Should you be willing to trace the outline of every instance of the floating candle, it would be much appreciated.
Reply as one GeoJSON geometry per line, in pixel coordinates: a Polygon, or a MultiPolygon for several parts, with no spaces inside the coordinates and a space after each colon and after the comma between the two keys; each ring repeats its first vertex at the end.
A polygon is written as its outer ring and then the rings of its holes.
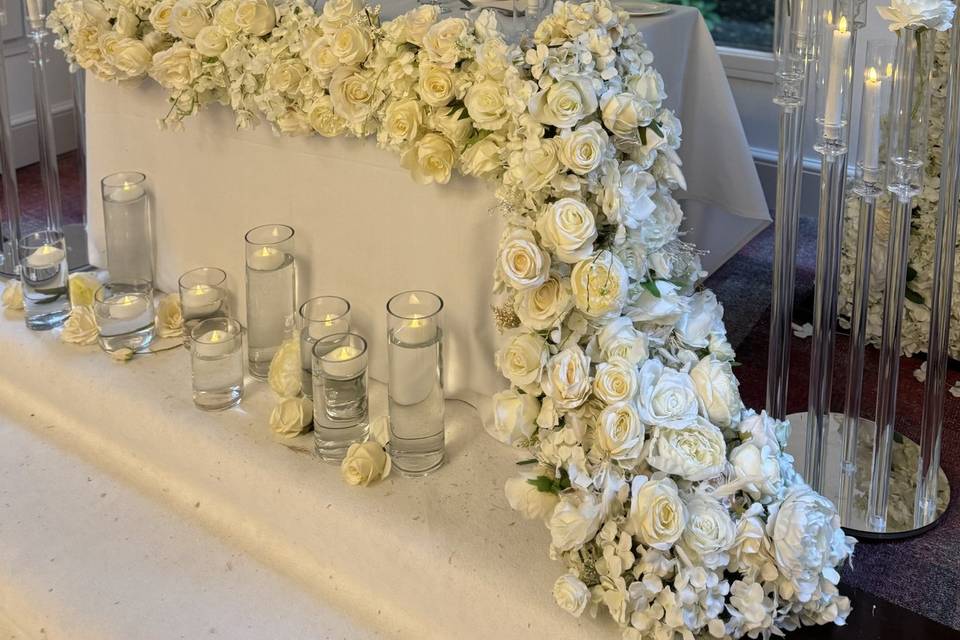
{"type": "Polygon", "coordinates": [[[204,284],[198,284],[181,291],[181,300],[184,313],[194,317],[199,316],[208,315],[217,311],[221,305],[222,293],[220,289],[216,287],[204,284]]]}
{"type": "Polygon", "coordinates": [[[57,266],[62,262],[65,256],[65,251],[58,246],[47,244],[40,247],[26,258],[26,264],[29,268],[38,269],[42,269],[57,266]]]}
{"type": "Polygon", "coordinates": [[[250,268],[259,271],[271,271],[280,268],[283,264],[286,258],[286,254],[273,247],[261,247],[249,255],[247,263],[250,268]]]}
{"type": "Polygon", "coordinates": [[[148,311],[149,303],[145,297],[138,295],[122,295],[110,300],[109,303],[109,312],[111,318],[119,320],[126,320],[136,318],[148,311]]]}
{"type": "Polygon", "coordinates": [[[124,181],[123,185],[117,188],[110,193],[110,199],[114,202],[120,203],[131,202],[143,196],[145,192],[143,188],[138,184],[124,181]]]}
{"type": "Polygon", "coordinates": [[[329,377],[347,379],[359,376],[364,371],[366,358],[358,357],[364,354],[362,350],[351,345],[342,345],[322,357],[321,364],[324,374],[329,377]]]}
{"type": "Polygon", "coordinates": [[[194,347],[198,356],[210,358],[222,356],[230,354],[234,348],[233,341],[235,336],[227,331],[217,330],[212,330],[205,333],[198,339],[194,340],[194,347]]]}

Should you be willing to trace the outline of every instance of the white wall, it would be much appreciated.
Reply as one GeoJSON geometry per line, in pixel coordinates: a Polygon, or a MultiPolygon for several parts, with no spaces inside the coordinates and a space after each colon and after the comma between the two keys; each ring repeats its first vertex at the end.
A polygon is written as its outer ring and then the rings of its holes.
{"type": "MultiPolygon", "coordinates": [[[[36,162],[38,158],[37,128],[33,96],[32,73],[25,34],[26,28],[23,16],[22,3],[18,0],[8,0],[8,24],[2,27],[3,40],[2,45],[5,53],[12,129],[14,138],[15,163],[19,167],[36,162]]],[[[61,53],[51,49],[49,64],[48,89],[53,110],[58,152],[65,152],[75,147],[75,130],[73,117],[72,78],[61,53]]]]}

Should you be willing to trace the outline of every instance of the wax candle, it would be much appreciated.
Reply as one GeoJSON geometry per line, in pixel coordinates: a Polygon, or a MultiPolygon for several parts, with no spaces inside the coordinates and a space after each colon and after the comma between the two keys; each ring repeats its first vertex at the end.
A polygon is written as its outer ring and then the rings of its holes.
{"type": "Polygon", "coordinates": [[[436,326],[433,321],[425,319],[419,314],[412,314],[410,319],[402,324],[400,328],[395,332],[395,340],[400,344],[409,346],[422,345],[429,342],[436,337],[436,326]]]}
{"type": "Polygon", "coordinates": [[[210,358],[227,355],[231,353],[234,348],[233,342],[234,336],[230,332],[215,329],[205,333],[198,339],[194,339],[194,347],[198,356],[210,358]]]}
{"type": "Polygon", "coordinates": [[[121,203],[134,201],[144,195],[144,189],[138,184],[126,182],[121,186],[111,192],[110,197],[113,202],[121,203]]]}
{"type": "Polygon", "coordinates": [[[275,270],[282,266],[285,260],[285,254],[273,247],[261,247],[253,252],[249,257],[247,263],[250,268],[259,271],[270,271],[275,270]]]}
{"type": "Polygon", "coordinates": [[[319,340],[329,336],[347,331],[349,327],[346,318],[328,312],[322,319],[308,322],[307,333],[310,339],[315,340],[319,340]]]}
{"type": "Polygon", "coordinates": [[[344,379],[357,377],[363,372],[366,359],[358,357],[363,353],[360,349],[351,345],[343,345],[324,355],[321,360],[323,372],[326,376],[344,379]]]}
{"type": "Polygon", "coordinates": [[[843,112],[842,86],[845,79],[851,41],[851,34],[847,27],[846,17],[842,15],[832,35],[832,40],[823,119],[825,124],[836,126],[842,124],[843,112]]]}
{"type": "Polygon", "coordinates": [[[861,138],[863,147],[861,154],[864,170],[876,171],[879,167],[880,127],[881,123],[880,113],[881,83],[876,68],[870,67],[865,72],[862,107],[862,122],[863,132],[861,138]]]}
{"type": "Polygon", "coordinates": [[[63,260],[65,256],[65,251],[59,247],[47,244],[40,247],[26,258],[26,263],[29,268],[38,269],[48,268],[58,266],[63,260]]]}
{"type": "Polygon", "coordinates": [[[142,296],[132,295],[124,295],[110,302],[110,317],[119,320],[133,319],[143,314],[147,311],[149,304],[148,300],[142,296]]]}
{"type": "Polygon", "coordinates": [[[184,312],[194,317],[211,314],[218,310],[221,303],[221,291],[216,287],[204,284],[197,284],[182,291],[181,299],[184,312]]]}

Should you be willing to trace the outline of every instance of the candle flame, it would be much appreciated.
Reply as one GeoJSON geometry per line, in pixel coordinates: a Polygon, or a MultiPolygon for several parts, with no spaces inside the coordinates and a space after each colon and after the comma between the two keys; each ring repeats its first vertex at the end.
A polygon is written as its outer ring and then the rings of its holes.
{"type": "Polygon", "coordinates": [[[333,322],[336,318],[335,314],[329,313],[328,313],[324,316],[323,320],[324,324],[328,326],[333,324],[333,322]]]}
{"type": "Polygon", "coordinates": [[[226,333],[222,331],[218,330],[212,330],[207,335],[208,341],[210,344],[224,342],[226,333]]]}
{"type": "Polygon", "coordinates": [[[829,24],[833,24],[833,15],[831,10],[827,10],[825,15],[825,19],[828,25],[829,24]]]}
{"type": "Polygon", "coordinates": [[[888,77],[892,77],[893,73],[893,64],[891,63],[887,63],[885,75],[888,77]]]}
{"type": "Polygon", "coordinates": [[[841,16],[837,27],[837,31],[843,33],[848,31],[846,16],[841,16]]]}
{"type": "Polygon", "coordinates": [[[135,296],[125,295],[119,300],[118,304],[125,305],[130,305],[135,303],[139,299],[135,296]]]}
{"type": "Polygon", "coordinates": [[[867,81],[871,83],[875,83],[879,82],[879,75],[877,69],[874,67],[869,67],[866,72],[866,77],[867,81]]]}

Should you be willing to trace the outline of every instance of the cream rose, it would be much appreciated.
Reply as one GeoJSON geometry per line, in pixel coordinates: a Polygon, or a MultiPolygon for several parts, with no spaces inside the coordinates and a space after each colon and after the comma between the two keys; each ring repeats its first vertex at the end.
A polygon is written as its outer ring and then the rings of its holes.
{"type": "Polygon", "coordinates": [[[783,488],[783,484],[778,451],[767,446],[759,447],[749,442],[738,446],[731,451],[729,459],[736,477],[745,482],[744,489],[753,499],[765,503],[779,496],[783,488]]]}
{"type": "Polygon", "coordinates": [[[191,42],[204,27],[210,25],[211,17],[206,5],[198,0],[177,0],[172,9],[169,24],[169,32],[185,41],[191,42]]]}
{"type": "Polygon", "coordinates": [[[951,28],[955,7],[954,3],[947,0],[892,0],[890,7],[876,7],[882,18],[890,22],[888,29],[895,32],[909,25],[931,28],[940,31],[945,31],[951,28]]]}
{"type": "Polygon", "coordinates": [[[214,24],[228,34],[235,34],[240,31],[240,27],[236,21],[236,17],[238,4],[237,0],[221,0],[216,6],[213,20],[214,24]]]}
{"type": "Polygon", "coordinates": [[[699,414],[699,400],[694,383],[689,375],[664,366],[662,362],[654,359],[645,362],[639,371],[639,405],[642,419],[649,425],[673,428],[683,427],[694,422],[699,414]]]}
{"type": "Polygon", "coordinates": [[[76,273],[69,276],[69,295],[72,306],[92,306],[96,290],[100,288],[100,282],[94,275],[87,273],[76,273]]]}
{"type": "Polygon", "coordinates": [[[300,352],[300,343],[299,336],[285,340],[275,354],[271,361],[268,372],[268,383],[271,389],[282,398],[298,396],[302,389],[302,366],[300,352]]]}
{"type": "Polygon", "coordinates": [[[235,21],[239,29],[245,33],[255,36],[263,36],[269,34],[276,24],[276,12],[272,0],[239,0],[236,7],[235,21]]]}
{"type": "Polygon", "coordinates": [[[517,332],[510,336],[496,356],[497,365],[503,374],[515,386],[530,392],[535,392],[538,388],[542,372],[550,356],[546,342],[542,336],[532,332],[517,332]]]}
{"type": "Polygon", "coordinates": [[[628,274],[622,262],[610,251],[605,250],[576,264],[571,275],[571,284],[576,307],[587,316],[597,319],[614,317],[620,314],[626,302],[628,291],[628,274]]]}
{"type": "Polygon", "coordinates": [[[614,358],[621,358],[634,365],[640,364],[647,360],[649,353],[647,335],[635,328],[631,319],[627,317],[618,317],[604,325],[597,335],[597,344],[603,355],[608,361],[614,358]]]}
{"type": "Polygon", "coordinates": [[[569,281],[553,272],[543,283],[536,287],[522,290],[518,292],[514,299],[514,309],[524,326],[540,331],[549,329],[560,324],[573,306],[571,289],[569,281]]]}
{"type": "Polygon", "coordinates": [[[127,38],[133,38],[136,36],[140,21],[136,14],[126,7],[120,5],[114,25],[114,30],[121,35],[127,38]]]}
{"type": "Polygon", "coordinates": [[[585,78],[571,78],[556,82],[546,89],[538,92],[531,97],[528,107],[531,115],[540,123],[561,128],[572,128],[581,120],[588,115],[592,114],[597,108],[597,97],[591,82],[585,78]]]}
{"type": "Polygon", "coordinates": [[[363,8],[364,4],[362,0],[327,0],[323,6],[322,15],[325,22],[330,26],[336,27],[347,23],[351,18],[359,13],[363,8]]]}
{"type": "Polygon", "coordinates": [[[671,478],[649,479],[644,476],[635,476],[631,486],[631,505],[627,523],[630,531],[646,545],[662,551],[670,549],[681,536],[686,525],[687,517],[686,507],[680,497],[677,486],[671,478]]]}
{"type": "Polygon", "coordinates": [[[434,107],[446,106],[455,96],[456,92],[453,74],[450,70],[440,66],[427,64],[420,67],[418,82],[418,93],[423,101],[427,104],[434,107]]]}
{"type": "Polygon", "coordinates": [[[575,617],[580,617],[591,600],[591,593],[588,587],[574,575],[567,574],[558,578],[553,587],[553,594],[555,601],[560,608],[575,617]]]}
{"type": "Polygon", "coordinates": [[[638,461],[643,448],[645,435],[645,428],[639,417],[636,407],[632,402],[625,401],[609,405],[602,410],[597,420],[595,445],[603,453],[616,460],[627,461],[638,461]]]}
{"type": "Polygon", "coordinates": [[[554,138],[540,140],[538,145],[532,148],[526,148],[522,151],[515,154],[511,159],[511,172],[516,181],[528,192],[537,192],[545,188],[560,172],[561,166],[558,151],[558,143],[554,138]]]}
{"type": "Polygon", "coordinates": [[[652,447],[647,459],[650,466],[666,473],[679,476],[690,481],[699,481],[711,479],[723,472],[726,465],[726,446],[723,435],[719,428],[698,417],[696,421],[679,429],[658,427],[655,431],[652,440],[652,447]]]}
{"type": "Polygon", "coordinates": [[[372,50],[372,43],[368,33],[355,24],[348,24],[339,29],[334,37],[330,46],[331,51],[341,64],[348,65],[359,65],[365,60],[372,50]]]}
{"type": "Polygon", "coordinates": [[[91,345],[97,342],[99,335],[99,330],[93,310],[88,306],[73,307],[63,326],[60,337],[62,341],[73,344],[84,345],[91,345]]]}
{"type": "Polygon", "coordinates": [[[368,74],[350,67],[340,67],[333,74],[329,88],[331,100],[336,114],[341,117],[354,132],[361,132],[382,97],[381,93],[376,88],[374,78],[368,74]]]}
{"type": "Polygon", "coordinates": [[[536,396],[530,394],[520,393],[513,390],[505,390],[493,395],[493,423],[487,430],[495,439],[508,445],[515,446],[529,439],[537,430],[536,421],[540,411],[540,403],[536,396]]]}
{"type": "Polygon", "coordinates": [[[456,158],[456,153],[453,143],[442,135],[435,133],[428,133],[419,139],[402,157],[401,165],[409,170],[414,180],[420,184],[429,184],[435,182],[439,184],[445,184],[449,181],[456,158]]]}
{"type": "Polygon", "coordinates": [[[274,62],[268,69],[266,75],[266,83],[269,88],[280,93],[293,93],[297,91],[303,78],[308,73],[306,68],[298,59],[285,59],[274,62]]]}
{"type": "Polygon", "coordinates": [[[153,57],[153,63],[150,74],[162,87],[176,91],[182,91],[190,87],[202,71],[202,56],[192,47],[181,42],[168,49],[157,53],[153,57]]]}
{"type": "Polygon", "coordinates": [[[535,472],[522,474],[521,476],[508,479],[505,485],[505,492],[509,505],[527,519],[539,519],[544,520],[550,516],[560,500],[555,493],[541,491],[528,481],[539,475],[550,475],[550,470],[542,466],[535,472]]]}
{"type": "Polygon", "coordinates": [[[4,287],[0,301],[6,309],[13,310],[24,310],[24,301],[22,285],[19,281],[9,281],[4,287]]]}
{"type": "Polygon", "coordinates": [[[690,372],[700,403],[702,415],[718,426],[725,427],[735,425],[738,421],[743,407],[738,389],[739,383],[733,373],[730,362],[718,360],[715,356],[705,356],[690,372]]]}
{"type": "Polygon", "coordinates": [[[600,105],[603,123],[612,132],[617,136],[636,140],[639,127],[647,127],[656,115],[656,110],[648,103],[639,99],[633,94],[628,92],[620,93],[609,92],[600,99],[600,105]]]}
{"type": "Polygon", "coordinates": [[[627,77],[625,84],[631,92],[643,101],[652,105],[655,109],[659,109],[662,102],[666,97],[663,79],[660,73],[652,67],[647,67],[644,71],[627,77]]]}
{"type": "Polygon", "coordinates": [[[330,77],[339,69],[343,68],[330,46],[319,40],[309,46],[306,51],[305,60],[310,69],[322,77],[330,77]]]}
{"type": "Polygon", "coordinates": [[[401,143],[410,142],[416,139],[422,122],[422,112],[418,100],[412,99],[394,100],[386,106],[383,130],[388,139],[395,143],[401,143]]]}
{"type": "Polygon", "coordinates": [[[227,39],[220,27],[211,25],[200,30],[195,39],[194,45],[197,50],[205,56],[217,58],[227,49],[227,39]]]}
{"type": "Polygon", "coordinates": [[[149,14],[149,21],[158,32],[167,33],[170,31],[170,27],[174,4],[174,0],[162,0],[154,5],[149,14]]]}
{"type": "Polygon", "coordinates": [[[590,361],[583,351],[578,345],[567,347],[551,357],[546,366],[545,372],[541,382],[544,393],[551,398],[556,406],[563,409],[571,409],[579,406],[585,402],[591,391],[591,380],[589,375],[590,361]]]}
{"type": "Polygon", "coordinates": [[[428,121],[430,127],[441,134],[453,143],[455,149],[463,148],[474,131],[472,120],[466,116],[465,111],[462,107],[447,106],[430,110],[428,121]]]}
{"type": "Polygon", "coordinates": [[[578,175],[586,175],[598,168],[606,155],[609,138],[598,122],[592,122],[578,127],[572,131],[565,131],[560,137],[560,152],[559,156],[564,165],[578,175]]]}
{"type": "Polygon", "coordinates": [[[461,18],[449,18],[432,25],[423,36],[423,50],[429,61],[441,66],[452,69],[465,53],[463,42],[468,34],[469,22],[461,18]]]}
{"type": "Polygon", "coordinates": [[[550,265],[550,257],[542,250],[531,232],[525,229],[517,228],[507,229],[504,237],[501,241],[498,262],[498,266],[501,277],[511,286],[516,289],[521,290],[538,287],[544,283],[549,275],[550,265]]]}
{"type": "Polygon", "coordinates": [[[313,404],[309,398],[299,396],[281,398],[270,414],[269,421],[270,426],[274,433],[281,436],[290,438],[301,434],[313,419],[313,404]]]}
{"type": "Polygon", "coordinates": [[[751,410],[744,413],[738,427],[742,441],[751,443],[760,448],[767,447],[777,453],[786,445],[789,438],[789,423],[776,420],[770,417],[763,410],[759,415],[751,410]]]}
{"type": "Polygon", "coordinates": [[[335,113],[333,103],[329,95],[324,94],[317,98],[307,110],[308,121],[315,131],[326,137],[335,137],[341,134],[346,128],[346,124],[344,120],[335,113]]]}
{"type": "Polygon", "coordinates": [[[584,203],[574,198],[563,198],[549,205],[537,220],[536,227],[541,236],[543,246],[552,252],[560,262],[573,264],[585,259],[593,253],[593,241],[598,237],[594,215],[584,203]]]}
{"type": "Polygon", "coordinates": [[[733,546],[736,538],[736,527],[726,508],[715,498],[697,493],[685,502],[688,514],[687,523],[682,535],[682,541],[685,547],[693,552],[707,568],[718,568],[727,565],[728,559],[727,551],[733,546]]]}
{"type": "Polygon", "coordinates": [[[580,547],[595,536],[603,520],[603,508],[592,493],[579,492],[562,496],[552,514],[548,523],[553,547],[560,552],[569,551],[580,547]]]}
{"type": "Polygon", "coordinates": [[[605,363],[597,364],[594,382],[594,394],[608,404],[612,404],[633,399],[637,392],[639,383],[636,365],[623,358],[613,357],[605,363]]]}
{"type": "Polygon", "coordinates": [[[501,82],[490,80],[484,80],[471,85],[464,98],[464,104],[477,129],[495,130],[501,128],[507,120],[505,85],[501,82]]]}
{"type": "Polygon", "coordinates": [[[161,298],[156,310],[156,332],[159,337],[164,338],[182,337],[184,334],[184,323],[179,295],[177,294],[167,294],[161,298]]]}
{"type": "Polygon", "coordinates": [[[495,173],[503,167],[503,146],[505,141],[501,135],[492,134],[484,137],[467,148],[461,156],[461,167],[464,174],[482,177],[495,173]]]}
{"type": "Polygon", "coordinates": [[[404,14],[403,37],[409,42],[418,46],[422,46],[424,37],[430,28],[436,23],[440,13],[440,7],[437,5],[419,5],[417,8],[404,14]]]}
{"type": "Polygon", "coordinates": [[[354,486],[368,486],[372,483],[387,477],[391,469],[391,460],[381,445],[375,442],[370,441],[362,443],[355,443],[350,446],[341,464],[341,476],[347,484],[354,486]]]}

